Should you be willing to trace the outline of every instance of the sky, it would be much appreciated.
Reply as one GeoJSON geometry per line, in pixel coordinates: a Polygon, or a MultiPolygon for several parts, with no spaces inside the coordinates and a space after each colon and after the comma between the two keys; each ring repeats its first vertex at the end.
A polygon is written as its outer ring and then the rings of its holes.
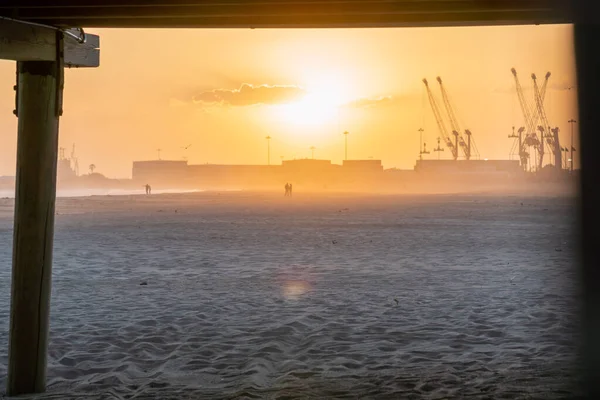
{"type": "MultiPolygon", "coordinates": [[[[419,128],[424,129],[423,139],[431,151],[440,135],[421,79],[426,78],[444,113],[436,77],[440,75],[449,94],[462,129],[470,129],[481,158],[508,159],[513,140],[507,135],[524,124],[510,68],[516,68],[527,97],[534,99],[530,74],[536,72],[541,82],[546,72],[551,71],[545,105],[550,125],[559,127],[561,142],[570,144],[571,130],[567,120],[577,117],[576,86],[572,25],[543,25],[533,26],[303,30],[228,30],[90,29],[86,31],[100,35],[101,57],[100,68],[68,69],[65,73],[64,112],[60,122],[60,144],[69,156],[74,145],[82,173],[93,163],[97,172],[113,178],[131,177],[132,160],[187,159],[189,163],[267,164],[267,136],[270,136],[271,164],[296,158],[314,157],[340,163],[344,157],[344,131],[348,131],[348,157],[352,159],[381,159],[385,168],[412,169],[419,154],[419,128]]],[[[12,114],[14,107],[15,62],[0,61],[0,175],[15,175],[17,118],[12,114]]],[[[440,157],[449,158],[448,148],[440,157]]],[[[425,157],[438,158],[433,152],[425,157]]]]}

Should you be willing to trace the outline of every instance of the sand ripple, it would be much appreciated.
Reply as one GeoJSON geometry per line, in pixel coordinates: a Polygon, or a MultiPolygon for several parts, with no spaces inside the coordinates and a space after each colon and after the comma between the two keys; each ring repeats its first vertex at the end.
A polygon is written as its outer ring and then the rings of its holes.
{"type": "MultiPolygon", "coordinates": [[[[435,198],[420,203],[413,199],[345,201],[342,205],[327,202],[288,204],[263,199],[220,205],[193,199],[198,203],[179,204],[176,216],[162,204],[131,213],[113,199],[110,212],[94,214],[81,199],[77,214],[59,216],[57,226],[49,356],[49,390],[42,398],[128,399],[265,398],[495,398],[572,398],[576,387],[576,310],[572,231],[573,204],[569,199],[527,199],[528,210],[518,204],[524,199],[469,198],[456,200],[435,198]]],[[[0,338],[0,392],[5,388],[9,299],[11,223],[0,219],[0,338]]]]}

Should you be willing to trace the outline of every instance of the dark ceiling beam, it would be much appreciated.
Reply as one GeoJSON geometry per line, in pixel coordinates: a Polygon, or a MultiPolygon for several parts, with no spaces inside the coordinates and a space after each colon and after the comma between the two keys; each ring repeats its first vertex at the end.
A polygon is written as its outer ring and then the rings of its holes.
{"type": "Polygon", "coordinates": [[[241,28],[298,27],[338,27],[423,26],[534,24],[569,23],[573,21],[572,2],[562,0],[331,0],[177,0],[127,0],[120,2],[113,0],[69,0],[55,1],[51,7],[40,0],[4,0],[0,6],[0,15],[27,21],[65,27],[81,26],[85,27],[144,28],[152,27],[167,28],[237,27],[241,28]]]}

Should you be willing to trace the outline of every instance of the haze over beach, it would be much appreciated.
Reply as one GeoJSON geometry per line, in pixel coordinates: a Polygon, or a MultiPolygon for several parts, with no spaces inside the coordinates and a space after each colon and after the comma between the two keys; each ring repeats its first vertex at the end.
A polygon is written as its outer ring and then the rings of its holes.
{"type": "MultiPolygon", "coordinates": [[[[579,341],[576,214],[579,150],[577,112],[572,25],[449,28],[298,30],[145,30],[89,29],[102,37],[101,68],[66,70],[65,111],[60,121],[60,147],[50,322],[47,393],[21,398],[42,399],[393,399],[561,399],[581,398],[582,369],[578,359],[579,341]],[[558,127],[555,136],[543,131],[540,146],[548,152],[539,167],[539,147],[507,137],[529,122],[524,120],[511,70],[517,69],[525,96],[532,104],[536,94],[530,75],[535,72],[541,83],[550,70],[543,105],[549,128],[558,127]],[[473,146],[456,144],[457,160],[452,160],[452,144],[443,141],[422,79],[426,77],[447,119],[436,79],[442,77],[462,128],[472,131],[473,146]]],[[[13,115],[14,62],[0,64],[0,200],[0,397],[5,396],[8,365],[17,119],[13,115]]]]}

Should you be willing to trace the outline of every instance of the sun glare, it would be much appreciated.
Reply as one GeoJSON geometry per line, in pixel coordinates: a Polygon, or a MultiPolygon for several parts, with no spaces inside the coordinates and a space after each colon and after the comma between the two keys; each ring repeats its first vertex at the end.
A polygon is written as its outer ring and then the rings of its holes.
{"type": "Polygon", "coordinates": [[[284,284],[282,289],[284,297],[289,300],[296,300],[306,293],[310,290],[310,286],[307,282],[303,281],[289,281],[284,284]]]}
{"type": "Polygon", "coordinates": [[[292,103],[274,106],[277,117],[282,119],[284,122],[296,125],[320,125],[333,122],[338,118],[340,108],[344,103],[341,95],[337,90],[330,90],[309,91],[302,99],[292,103]]]}

